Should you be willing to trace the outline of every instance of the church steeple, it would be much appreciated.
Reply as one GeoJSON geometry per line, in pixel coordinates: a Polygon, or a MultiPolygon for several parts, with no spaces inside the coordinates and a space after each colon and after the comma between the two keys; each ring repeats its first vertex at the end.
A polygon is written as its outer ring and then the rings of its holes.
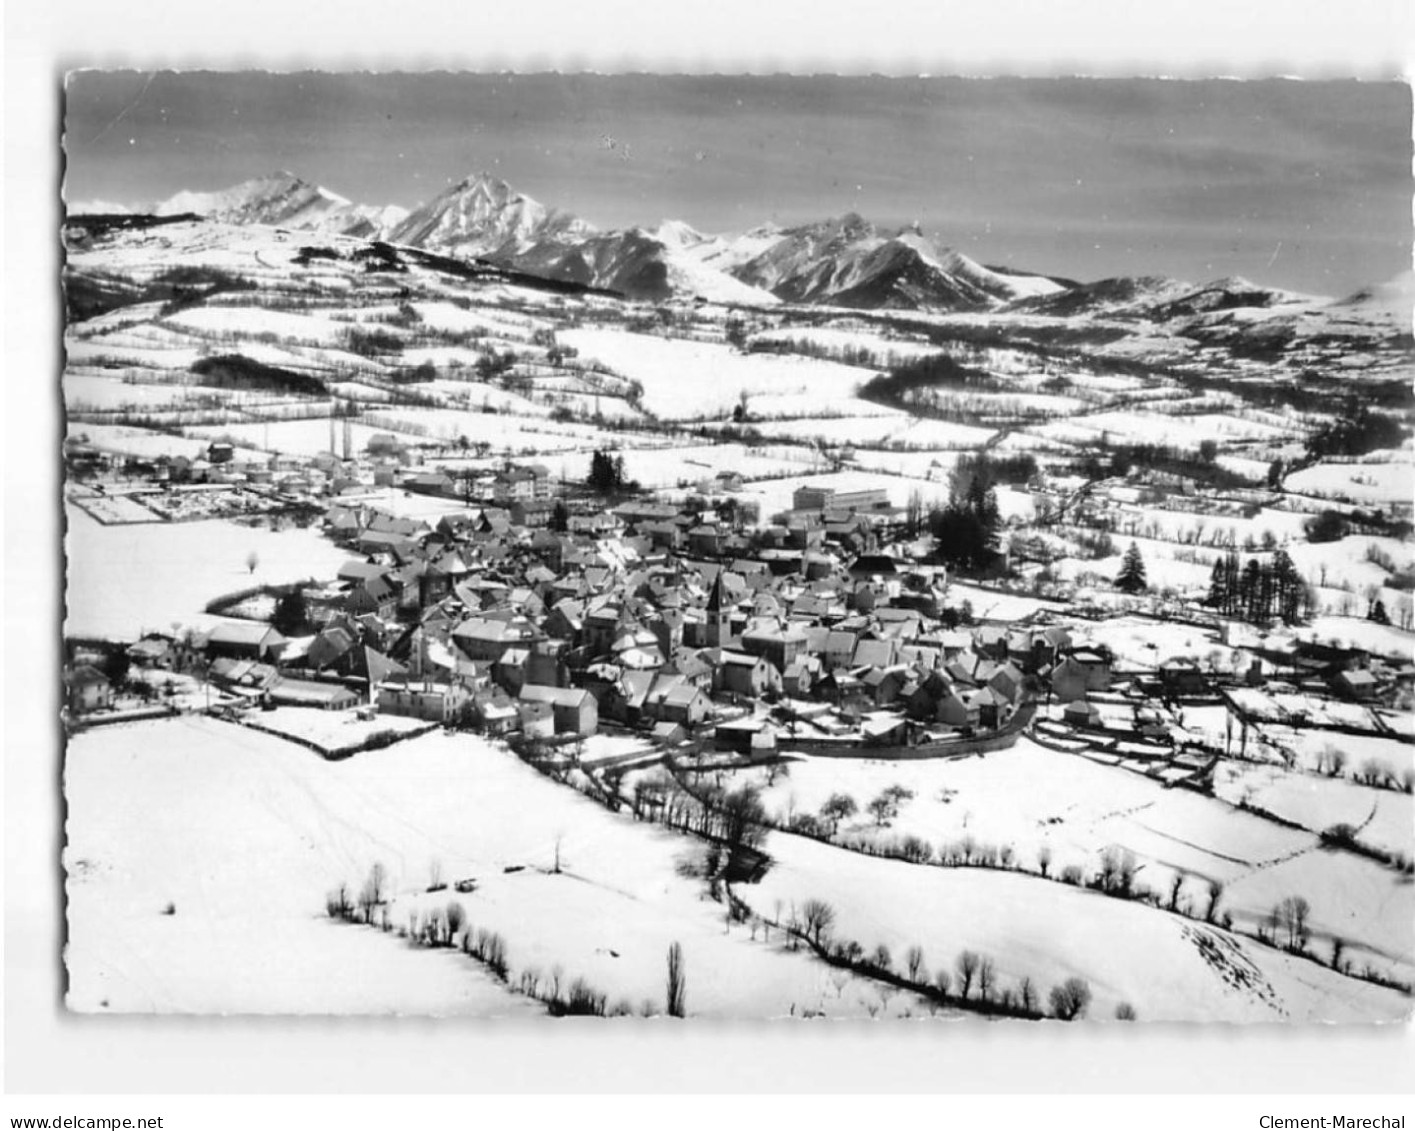
{"type": "Polygon", "coordinates": [[[726,647],[730,641],[731,633],[730,622],[731,606],[724,606],[722,587],[722,570],[718,569],[708,599],[706,633],[709,647],[726,647]]]}

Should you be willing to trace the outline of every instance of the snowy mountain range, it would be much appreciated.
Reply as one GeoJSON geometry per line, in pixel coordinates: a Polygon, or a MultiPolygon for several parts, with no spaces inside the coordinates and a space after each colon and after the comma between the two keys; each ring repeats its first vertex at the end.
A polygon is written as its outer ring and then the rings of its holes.
{"type": "MultiPolygon", "coordinates": [[[[682,296],[742,305],[813,304],[865,309],[960,313],[1006,310],[1054,317],[1141,318],[1150,321],[1220,321],[1236,310],[1280,312],[1329,301],[1228,278],[1197,286],[1161,276],[1122,277],[1085,283],[982,264],[924,234],[917,225],[895,231],[882,230],[856,213],[788,228],[767,224],[736,235],[705,235],[682,221],[666,220],[654,228],[602,230],[573,214],[541,204],[488,172],[467,177],[411,211],[395,205],[363,206],[284,170],[215,192],[182,192],[155,204],[130,209],[110,203],[71,204],[70,214],[131,211],[166,216],[190,213],[223,223],[266,226],[375,240],[466,260],[479,260],[549,279],[619,292],[629,298],[656,301],[682,296]]],[[[1392,307],[1391,285],[1345,299],[1354,306],[1392,307]]]]}

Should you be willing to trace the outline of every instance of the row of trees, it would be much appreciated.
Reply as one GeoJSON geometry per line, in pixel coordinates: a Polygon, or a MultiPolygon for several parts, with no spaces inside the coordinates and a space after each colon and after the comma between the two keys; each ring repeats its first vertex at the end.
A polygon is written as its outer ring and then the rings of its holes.
{"type": "MultiPolygon", "coordinates": [[[[896,968],[893,953],[882,943],[869,953],[856,941],[833,938],[837,915],[833,906],[824,900],[808,899],[785,926],[789,937],[803,939],[827,960],[875,978],[886,979],[937,1000],[1024,1017],[1044,1017],[1039,989],[1031,976],[1024,976],[1013,986],[1003,986],[995,959],[972,949],[961,950],[952,964],[929,972],[923,949],[915,944],[906,950],[901,968],[896,968]]],[[[1074,976],[1052,988],[1047,998],[1052,1018],[1069,1021],[1083,1017],[1092,1002],[1092,992],[1086,980],[1074,976]]],[[[1124,1003],[1117,1009],[1116,1018],[1134,1020],[1134,1009],[1124,1003]]]]}
{"type": "MultiPolygon", "coordinates": [[[[418,946],[433,948],[458,948],[485,967],[493,976],[518,992],[542,1002],[553,1016],[586,1015],[623,1015],[635,1012],[630,1004],[623,1001],[610,1010],[607,995],[592,988],[582,977],[566,983],[562,967],[556,966],[547,977],[534,967],[523,970],[513,985],[506,941],[498,932],[472,926],[462,903],[454,900],[441,907],[410,911],[407,925],[395,928],[398,936],[418,946]]],[[[371,926],[389,934],[395,930],[389,918],[388,877],[383,864],[375,863],[355,898],[348,884],[342,883],[326,895],[326,912],[331,918],[371,926]]],[[[672,1017],[686,1017],[686,966],[681,944],[675,941],[667,952],[665,1013],[672,1017]]],[[[638,1011],[647,1017],[659,1011],[647,999],[638,1011]]],[[[433,888],[446,887],[435,882],[433,888]]]]}
{"type": "Polygon", "coordinates": [[[1277,619],[1289,624],[1297,623],[1309,614],[1314,604],[1312,591],[1285,550],[1278,549],[1266,563],[1251,558],[1243,567],[1237,554],[1231,553],[1215,560],[1211,577],[1209,594],[1205,603],[1223,615],[1258,623],[1277,619]]]}

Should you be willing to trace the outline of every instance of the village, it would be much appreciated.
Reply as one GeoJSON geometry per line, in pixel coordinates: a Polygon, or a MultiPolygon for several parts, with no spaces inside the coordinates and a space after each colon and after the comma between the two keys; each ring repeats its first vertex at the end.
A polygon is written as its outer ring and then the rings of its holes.
{"type": "MultiPolygon", "coordinates": [[[[1246,753],[1250,723],[1326,714],[1353,733],[1410,739],[1393,708],[1409,700],[1415,666],[1358,649],[1310,646],[1288,656],[1250,647],[1243,670],[1155,650],[1149,665],[1118,660],[1083,616],[1044,607],[1016,620],[988,622],[949,598],[949,574],[882,489],[847,492],[803,485],[789,511],[749,524],[734,502],[742,477],[722,471],[678,504],[645,492],[610,505],[591,485],[553,483],[544,464],[506,462],[500,470],[469,471],[426,461],[394,436],[375,434],[363,453],[237,463],[229,444],[211,443],[205,459],[123,460],[121,482],[92,448],[70,443],[69,457],[86,486],[76,502],[98,516],[114,506],[144,506],[157,517],[304,513],[350,557],[332,578],[211,596],[215,627],[146,636],[119,650],[74,648],[66,678],[69,724],[83,726],[172,708],[181,675],[200,679],[203,693],[178,700],[259,726],[259,711],[282,706],[421,720],[574,752],[598,732],[645,735],[659,749],[706,748],[760,760],[788,752],[898,758],[959,756],[1004,747],[1025,730],[1053,748],[1107,757],[1171,783],[1209,790],[1217,758],[1246,753]],[[463,504],[432,521],[380,503],[392,495],[463,504]],[[1223,723],[1185,729],[1182,704],[1221,708],[1223,723]],[[1272,704],[1306,696],[1286,713],[1272,704]]],[[[1207,630],[1215,645],[1227,643],[1233,626],[1196,604],[1135,614],[1207,630]]]]}
{"type": "Polygon", "coordinates": [[[664,954],[681,945],[697,1017],[984,1016],[1174,1020],[1381,1019],[1407,1015],[1415,965],[1410,882],[1415,616],[1405,341],[1383,293],[1355,302],[1150,280],[1130,313],[1104,288],[1016,299],[988,313],[853,309],[679,295],[651,303],[389,243],[184,217],[89,217],[69,226],[64,697],[71,1003],[80,1010],[304,1008],[318,1012],[661,1012],[664,954]],[[1278,319],[1294,333],[1290,349],[1247,340],[1278,319]],[[421,961],[417,950],[455,945],[467,962],[421,961]],[[378,976],[323,977],[334,946],[344,969],[378,976]],[[1329,381],[1302,374],[1367,362],[1329,381]],[[274,933],[244,908],[271,906],[274,933]]]}

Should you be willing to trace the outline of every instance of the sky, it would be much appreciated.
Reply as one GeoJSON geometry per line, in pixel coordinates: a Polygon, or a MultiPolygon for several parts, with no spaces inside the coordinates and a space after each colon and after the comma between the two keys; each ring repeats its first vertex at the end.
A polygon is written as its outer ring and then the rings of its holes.
{"type": "Polygon", "coordinates": [[[1343,295],[1411,267],[1411,94],[1398,82],[791,76],[186,72],[81,71],[66,81],[66,198],[141,206],[184,189],[216,190],[282,168],[361,203],[416,206],[473,172],[491,172],[536,199],[609,229],[679,219],[708,234],[741,231],[767,221],[789,226],[854,210],[884,228],[913,223],[982,262],[1084,280],[1123,274],[1165,274],[1196,282],[1232,275],[1315,294],[1343,295]]]}

